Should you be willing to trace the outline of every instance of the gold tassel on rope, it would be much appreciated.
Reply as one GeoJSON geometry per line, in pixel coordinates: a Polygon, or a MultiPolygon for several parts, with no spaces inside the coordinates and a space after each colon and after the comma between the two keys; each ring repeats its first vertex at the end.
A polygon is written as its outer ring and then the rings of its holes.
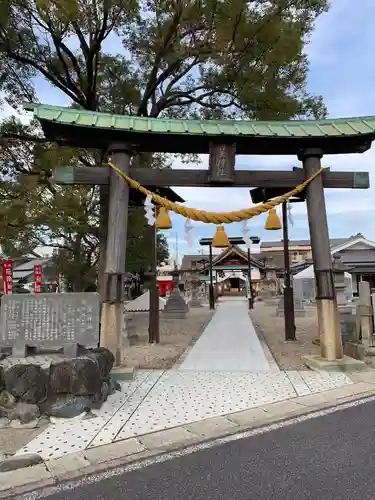
{"type": "Polygon", "coordinates": [[[281,223],[279,216],[278,216],[275,208],[271,208],[269,211],[267,219],[264,228],[267,230],[279,230],[282,228],[281,223]]]}
{"type": "Polygon", "coordinates": [[[157,229],[165,230],[170,229],[172,228],[172,224],[171,219],[166,208],[162,207],[160,207],[158,211],[157,219],[155,224],[157,229]]]}
{"type": "Polygon", "coordinates": [[[223,226],[219,225],[216,229],[216,232],[212,241],[212,247],[217,248],[226,248],[230,246],[230,243],[227,235],[223,226]]]}

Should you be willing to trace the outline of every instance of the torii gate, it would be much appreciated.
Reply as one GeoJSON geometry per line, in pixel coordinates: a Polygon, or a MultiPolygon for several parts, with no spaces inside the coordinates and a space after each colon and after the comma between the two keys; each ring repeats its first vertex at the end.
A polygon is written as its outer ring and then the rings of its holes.
{"type": "MultiPolygon", "coordinates": [[[[40,122],[46,138],[81,148],[96,148],[106,150],[112,161],[118,168],[142,185],[198,187],[242,187],[287,188],[300,184],[321,168],[321,159],[324,154],[362,153],[369,149],[375,137],[375,117],[320,120],[266,121],[155,119],[151,118],[116,115],[38,104],[26,104],[25,109],[32,112],[40,122]],[[209,170],[174,170],[130,169],[130,157],[138,152],[193,153],[210,155],[209,170]],[[304,168],[287,171],[235,171],[235,159],[237,155],[297,155],[304,168]]],[[[322,358],[332,362],[343,357],[339,318],[334,286],[324,194],[324,188],[356,188],[365,189],[369,187],[369,176],[367,172],[336,172],[326,171],[311,182],[306,189],[307,212],[316,280],[316,297],[322,358]]],[[[125,269],[129,185],[107,166],[94,168],[76,167],[58,168],[55,173],[55,182],[62,184],[110,184],[109,216],[105,274],[107,292],[102,308],[102,323],[101,344],[111,350],[119,364],[121,357],[121,330],[119,326],[122,315],[121,301],[123,276],[125,269]]]]}

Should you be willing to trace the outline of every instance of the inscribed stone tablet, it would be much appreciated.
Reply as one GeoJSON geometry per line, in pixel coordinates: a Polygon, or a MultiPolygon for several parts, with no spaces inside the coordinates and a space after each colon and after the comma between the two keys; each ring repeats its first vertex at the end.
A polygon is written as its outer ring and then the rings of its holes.
{"type": "Polygon", "coordinates": [[[82,293],[74,293],[54,294],[50,293],[40,294],[20,294],[4,295],[1,300],[0,337],[0,346],[13,346],[17,341],[31,346],[62,345],[66,343],[78,343],[84,345],[89,345],[99,342],[99,315],[100,305],[98,293],[84,292],[82,293]]]}

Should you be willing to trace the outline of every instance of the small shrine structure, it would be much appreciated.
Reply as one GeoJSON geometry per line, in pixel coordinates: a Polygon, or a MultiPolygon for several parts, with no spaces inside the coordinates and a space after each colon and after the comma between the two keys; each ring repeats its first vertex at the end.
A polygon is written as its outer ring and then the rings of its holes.
{"type": "Polygon", "coordinates": [[[173,275],[174,267],[175,266],[168,262],[164,262],[159,266],[157,268],[157,283],[160,297],[168,296],[172,294],[174,287],[173,275]]]}

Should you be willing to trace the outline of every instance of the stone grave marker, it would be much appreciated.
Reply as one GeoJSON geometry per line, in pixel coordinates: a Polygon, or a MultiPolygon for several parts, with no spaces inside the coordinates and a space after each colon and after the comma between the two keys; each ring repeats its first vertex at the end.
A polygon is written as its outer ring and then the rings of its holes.
{"type": "MultiPolygon", "coordinates": [[[[294,296],[294,311],[295,317],[304,317],[306,313],[304,306],[302,301],[294,296]]],[[[281,297],[277,306],[276,312],[276,316],[284,316],[284,299],[285,298],[281,297]]]]}
{"type": "Polygon", "coordinates": [[[27,356],[27,347],[63,347],[65,355],[69,357],[77,356],[79,345],[85,346],[96,345],[99,341],[100,301],[98,293],[93,292],[57,294],[48,293],[42,294],[11,294],[3,296],[1,302],[0,335],[0,347],[12,347],[12,356],[21,357],[27,356]]]}

